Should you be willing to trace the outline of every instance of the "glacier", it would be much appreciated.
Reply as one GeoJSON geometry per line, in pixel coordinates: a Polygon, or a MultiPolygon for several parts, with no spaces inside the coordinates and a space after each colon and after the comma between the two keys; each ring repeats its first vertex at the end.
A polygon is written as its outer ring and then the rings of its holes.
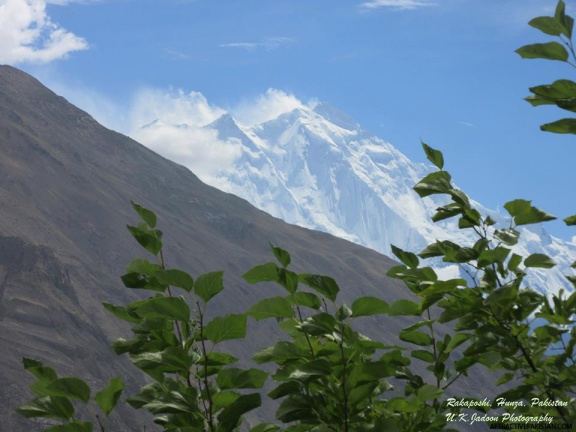
{"type": "MultiPolygon", "coordinates": [[[[448,240],[463,245],[473,245],[477,238],[472,230],[458,230],[456,217],[434,224],[431,219],[437,208],[447,203],[446,197],[436,195],[422,199],[412,189],[417,182],[436,168],[411,161],[392,145],[365,129],[353,118],[325,102],[299,107],[260,124],[242,125],[227,112],[206,125],[194,126],[180,123],[169,125],[160,117],[142,127],[136,137],[146,145],[146,130],[154,130],[156,136],[165,128],[184,130],[198,128],[216,135],[219,141],[227,143],[238,155],[229,165],[220,166],[209,176],[201,179],[209,184],[245,199],[258,208],[289,223],[329,233],[373,249],[393,258],[391,245],[416,253],[437,240],[448,240]]],[[[546,253],[558,264],[553,270],[529,269],[526,283],[544,294],[557,294],[560,289],[570,292],[575,290],[563,274],[574,275],[570,266],[576,259],[576,245],[548,235],[542,224],[519,227],[521,241],[512,249],[525,256],[534,253],[546,253]]],[[[456,265],[436,259],[427,264],[435,268],[440,278],[446,279],[464,276],[456,265]]],[[[483,215],[489,215],[498,222],[498,227],[508,227],[510,217],[471,201],[483,215]]],[[[156,140],[153,150],[173,159],[156,140]]]]}

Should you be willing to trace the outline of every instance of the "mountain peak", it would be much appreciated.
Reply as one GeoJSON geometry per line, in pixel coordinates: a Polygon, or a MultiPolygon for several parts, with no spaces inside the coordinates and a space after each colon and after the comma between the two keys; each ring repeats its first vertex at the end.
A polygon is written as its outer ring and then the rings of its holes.
{"type": "Polygon", "coordinates": [[[313,111],[327,120],[336,125],[344,129],[351,130],[357,130],[361,128],[357,121],[352,117],[344,112],[325,102],[320,102],[314,107],[313,111]]]}

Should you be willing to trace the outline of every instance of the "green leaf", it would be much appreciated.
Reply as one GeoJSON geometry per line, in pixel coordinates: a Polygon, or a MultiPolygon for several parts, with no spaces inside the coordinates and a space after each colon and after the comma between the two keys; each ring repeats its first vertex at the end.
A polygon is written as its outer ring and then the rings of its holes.
{"type": "Polygon", "coordinates": [[[451,352],[457,347],[471,338],[471,335],[463,333],[457,333],[451,338],[449,343],[445,346],[444,351],[445,353],[449,353],[451,352]]]}
{"type": "MultiPolygon", "coordinates": [[[[157,233],[155,236],[152,231],[148,231],[141,228],[128,225],[127,227],[129,231],[132,235],[138,242],[141,246],[154,255],[158,254],[162,248],[162,243],[157,233]]],[[[160,231],[156,230],[154,231],[158,233],[160,231]]]]}
{"type": "Polygon", "coordinates": [[[437,281],[421,292],[420,291],[419,295],[424,297],[432,295],[441,294],[448,292],[452,292],[460,287],[466,286],[466,281],[463,279],[452,279],[445,281],[437,281]]]}
{"type": "Polygon", "coordinates": [[[566,225],[568,226],[572,226],[576,225],[576,215],[573,215],[568,217],[564,219],[563,219],[566,225]]]}
{"type": "Polygon", "coordinates": [[[247,312],[247,314],[258,320],[269,318],[292,318],[294,315],[294,311],[292,305],[286,298],[280,297],[274,297],[259,301],[250,308],[247,312]]]}
{"type": "Polygon", "coordinates": [[[485,267],[492,264],[502,264],[506,259],[511,251],[510,249],[503,247],[495,247],[497,248],[484,250],[478,257],[478,267],[485,267]]]}
{"type": "Polygon", "coordinates": [[[194,285],[194,290],[195,294],[199,297],[206,303],[224,289],[223,280],[223,271],[217,271],[203,274],[198,277],[194,285]]]}
{"type": "Polygon", "coordinates": [[[43,396],[38,398],[37,398],[28,403],[16,408],[17,412],[27,418],[41,417],[69,419],[74,413],[74,408],[70,401],[66,397],[52,396],[43,396]]]}
{"type": "Polygon", "coordinates": [[[104,413],[107,417],[116,405],[124,388],[124,385],[119,377],[114,377],[109,381],[108,385],[97,392],[94,398],[96,403],[104,413]]]}
{"type": "Polygon", "coordinates": [[[271,244],[270,244],[272,251],[276,258],[279,262],[284,268],[288,267],[291,261],[291,259],[290,254],[286,251],[282,249],[271,244]]]}
{"type": "Polygon", "coordinates": [[[549,42],[547,43],[540,43],[524,46],[516,50],[515,52],[525,59],[543,59],[563,61],[568,61],[569,55],[564,46],[557,42],[549,42]]]}
{"type": "Polygon", "coordinates": [[[104,308],[119,318],[127,322],[133,323],[135,324],[140,322],[141,318],[134,314],[132,310],[125,306],[117,306],[107,303],[103,303],[104,308]]]}
{"type": "Polygon", "coordinates": [[[155,228],[157,222],[157,218],[155,214],[155,213],[132,201],[131,202],[133,208],[147,225],[151,228],[155,228]]]}
{"type": "Polygon", "coordinates": [[[516,230],[511,228],[505,229],[495,230],[494,235],[497,238],[507,245],[510,246],[517,244],[520,236],[520,233],[516,230]]]}
{"type": "Polygon", "coordinates": [[[385,301],[375,297],[367,296],[357,298],[352,304],[351,308],[353,316],[354,317],[368,316],[378,314],[388,314],[390,310],[389,304],[385,301]]]}
{"type": "Polygon", "coordinates": [[[268,375],[266,372],[256,369],[247,369],[247,370],[236,368],[229,368],[225,369],[221,369],[218,373],[216,380],[217,383],[221,389],[234,389],[257,388],[262,388],[266,380],[268,375]]]}
{"type": "Polygon", "coordinates": [[[261,282],[278,282],[279,278],[278,273],[279,267],[274,263],[270,262],[265,264],[256,266],[251,269],[242,276],[248,283],[253,284],[261,282]]]}
{"type": "Polygon", "coordinates": [[[421,401],[425,401],[431,399],[438,399],[444,393],[443,390],[435,386],[427,384],[425,384],[416,390],[416,395],[417,399],[421,401]]]}
{"type": "Polygon", "coordinates": [[[414,350],[412,351],[411,352],[411,356],[415,358],[419,359],[428,363],[433,363],[434,361],[434,356],[430,351],[424,350],[414,350]]]}
{"type": "Polygon", "coordinates": [[[438,171],[430,174],[423,178],[420,182],[416,184],[413,188],[418,194],[422,198],[430,195],[437,194],[448,194],[452,187],[450,182],[451,178],[450,174],[445,171],[438,171]]]}
{"type": "Polygon", "coordinates": [[[419,260],[417,256],[413,253],[405,251],[393,245],[391,245],[392,252],[400,261],[406,265],[411,268],[417,268],[419,264],[419,260]]]}
{"type": "Polygon", "coordinates": [[[555,12],[554,19],[558,21],[562,25],[563,29],[562,33],[569,39],[571,40],[574,21],[571,17],[565,14],[565,5],[563,1],[559,0],[555,12]]]}
{"type": "Polygon", "coordinates": [[[155,277],[140,273],[132,272],[121,276],[121,279],[125,287],[135,289],[141,289],[154,291],[159,292],[164,292],[168,286],[159,282],[155,277]]]}
{"type": "Polygon", "coordinates": [[[290,374],[290,379],[302,380],[314,376],[325,376],[330,375],[332,371],[332,367],[329,361],[323,358],[319,358],[305,363],[299,367],[290,374]]]}
{"type": "Polygon", "coordinates": [[[340,321],[342,322],[348,318],[352,316],[352,310],[345,304],[338,308],[338,309],[336,313],[336,318],[340,321]]]}
{"type": "Polygon", "coordinates": [[[545,105],[555,105],[556,101],[550,99],[535,95],[530,95],[524,99],[534,107],[545,105]]]}
{"type": "Polygon", "coordinates": [[[290,294],[294,294],[298,289],[299,275],[285,268],[278,268],[278,283],[287,290],[290,294]]]}
{"type": "Polygon", "coordinates": [[[171,320],[188,321],[190,316],[190,310],[188,305],[181,297],[155,297],[143,302],[135,311],[142,317],[151,319],[160,318],[171,320]]]}
{"type": "Polygon", "coordinates": [[[563,31],[563,27],[560,22],[556,19],[552,17],[545,16],[541,16],[533,19],[527,24],[549,35],[555,36],[559,36],[563,31]]]}
{"type": "Polygon", "coordinates": [[[182,288],[187,291],[190,292],[194,286],[194,282],[192,277],[187,273],[181,270],[175,269],[171,269],[167,270],[160,270],[155,273],[155,277],[159,280],[159,282],[165,285],[169,285],[177,287],[182,288]]]}
{"type": "Polygon", "coordinates": [[[336,332],[338,323],[332,315],[322,312],[307,318],[301,325],[300,323],[300,328],[306,331],[310,335],[315,336],[330,335],[336,332]]]}
{"type": "Polygon", "coordinates": [[[34,375],[38,380],[43,382],[48,383],[52,382],[57,379],[57,375],[55,371],[51,368],[43,365],[43,363],[36,360],[24,357],[23,360],[23,365],[26,370],[34,375]]]}
{"type": "Polygon", "coordinates": [[[419,331],[406,331],[402,330],[399,335],[400,340],[412,343],[416,345],[423,346],[428,346],[433,344],[433,341],[430,335],[423,333],[419,331]]]}
{"type": "Polygon", "coordinates": [[[328,276],[321,275],[305,274],[299,274],[299,281],[313,289],[319,293],[327,297],[330,301],[335,301],[339,291],[339,287],[334,279],[328,276]]]}
{"type": "Polygon", "coordinates": [[[149,276],[153,276],[159,271],[163,268],[158,264],[152,263],[145,259],[135,259],[129,263],[126,267],[126,273],[138,273],[143,274],[149,276]]]}
{"type": "Polygon", "coordinates": [[[518,293],[518,287],[513,285],[505,285],[493,291],[486,297],[485,302],[487,305],[491,305],[495,304],[498,306],[505,306],[509,305],[517,299],[518,293]]]}
{"type": "Polygon", "coordinates": [[[241,339],[245,337],[246,333],[246,314],[229,314],[224,316],[215,318],[209,323],[208,323],[204,329],[204,335],[206,339],[216,343],[226,340],[237,339],[241,339]]]}
{"type": "MultiPolygon", "coordinates": [[[[316,310],[320,309],[321,305],[321,300],[316,294],[302,291],[294,292],[294,298],[295,302],[299,305],[308,307],[316,310]]],[[[291,295],[288,300],[292,299],[291,295]]]]}
{"type": "Polygon", "coordinates": [[[531,201],[521,199],[517,199],[512,201],[507,202],[504,207],[514,219],[516,225],[523,225],[543,222],[556,219],[557,218],[531,205],[531,201]]]}
{"type": "Polygon", "coordinates": [[[218,416],[219,423],[219,430],[228,431],[232,431],[238,424],[243,414],[252,410],[260,406],[261,404],[261,398],[260,394],[255,393],[253,394],[246,394],[239,397],[231,404],[225,408],[218,416]]]}
{"type": "Polygon", "coordinates": [[[72,398],[80,400],[85,403],[88,403],[90,396],[90,388],[84,381],[73,377],[69,377],[65,378],[61,378],[54,381],[45,387],[45,391],[48,396],[58,396],[66,398],[72,398]]]}
{"type": "Polygon", "coordinates": [[[543,98],[555,101],[556,100],[561,100],[572,99],[576,97],[576,83],[570,80],[564,79],[560,79],[549,85],[542,85],[530,88],[529,90],[533,93],[543,98]]]}
{"type": "Polygon", "coordinates": [[[265,348],[251,357],[259,364],[273,361],[279,364],[288,361],[299,359],[304,356],[298,347],[294,342],[283,341],[279,341],[272,347],[265,348]]]}
{"type": "Polygon", "coordinates": [[[303,422],[310,421],[316,421],[317,415],[314,411],[314,406],[308,398],[302,395],[295,394],[289,396],[281,403],[276,413],[276,418],[282,422],[299,421],[303,422]]]}
{"type": "Polygon", "coordinates": [[[516,271],[516,270],[521,262],[523,257],[517,254],[513,253],[513,255],[511,256],[507,266],[510,271],[516,271]]]}
{"type": "Polygon", "coordinates": [[[230,354],[219,352],[212,352],[208,355],[208,359],[206,361],[203,356],[201,362],[203,365],[205,361],[209,366],[221,366],[235,363],[240,359],[230,354]]]}
{"type": "Polygon", "coordinates": [[[547,268],[551,268],[556,265],[555,261],[545,254],[541,254],[535,253],[527,257],[524,261],[524,265],[527,267],[547,268]]]}
{"type": "Polygon", "coordinates": [[[394,397],[389,400],[388,405],[388,409],[393,411],[409,413],[414,412],[421,410],[420,404],[416,404],[412,402],[404,397],[394,397]]]}
{"type": "Polygon", "coordinates": [[[399,315],[405,315],[420,316],[422,312],[419,304],[409,300],[402,299],[397,301],[390,305],[390,315],[394,316],[399,315]]]}
{"type": "Polygon", "coordinates": [[[460,204],[456,203],[451,203],[444,206],[437,208],[435,213],[432,218],[432,222],[438,222],[461,214],[465,211],[460,204]]]}
{"type": "Polygon", "coordinates": [[[570,118],[566,118],[554,122],[545,124],[540,127],[541,130],[544,131],[556,133],[576,134],[576,119],[570,118]]]}
{"type": "Polygon", "coordinates": [[[444,161],[442,152],[438,151],[439,150],[434,149],[423,142],[421,142],[427,157],[429,161],[433,163],[436,167],[442,170],[444,165],[444,161]]]}

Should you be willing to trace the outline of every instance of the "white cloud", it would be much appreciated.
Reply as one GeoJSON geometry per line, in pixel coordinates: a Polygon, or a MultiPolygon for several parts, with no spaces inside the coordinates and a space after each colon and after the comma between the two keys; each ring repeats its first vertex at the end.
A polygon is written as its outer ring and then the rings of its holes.
{"type": "Polygon", "coordinates": [[[437,6],[436,3],[425,2],[416,0],[375,0],[363,3],[361,6],[364,8],[373,9],[384,7],[388,7],[398,9],[414,9],[422,7],[437,6]]]}
{"type": "Polygon", "coordinates": [[[218,133],[214,130],[201,128],[218,118],[226,112],[222,109],[210,105],[202,94],[195,92],[186,93],[182,90],[174,91],[164,91],[156,89],[146,89],[139,92],[134,101],[131,111],[131,121],[130,136],[163,156],[187,167],[207,183],[214,184],[220,170],[230,167],[240,154],[240,147],[238,142],[234,140],[224,141],[218,138],[218,133]]]}
{"type": "Polygon", "coordinates": [[[220,43],[219,47],[228,48],[239,48],[244,49],[249,51],[253,51],[259,48],[262,48],[269,51],[293,44],[295,41],[294,39],[286,37],[269,37],[260,42],[237,42],[221,44],[220,43]]]}
{"type": "MultiPolygon", "coordinates": [[[[66,57],[70,52],[87,49],[88,45],[85,40],[67,31],[51,21],[46,11],[46,0],[4,0],[0,6],[0,63],[15,64],[25,62],[33,62],[44,63],[66,57]]],[[[50,3],[61,4],[68,3],[63,0],[49,0],[50,3]]]]}
{"type": "Polygon", "coordinates": [[[210,105],[204,96],[198,92],[191,92],[187,93],[182,90],[172,91],[174,90],[167,91],[156,89],[148,88],[140,91],[136,96],[134,103],[134,107],[131,113],[132,121],[132,126],[140,127],[155,120],[160,120],[166,124],[172,125],[185,124],[189,126],[198,127],[203,126],[215,120],[227,111],[210,105]]]}
{"type": "Polygon", "coordinates": [[[131,133],[131,137],[156,152],[167,158],[187,167],[203,181],[209,184],[214,184],[220,170],[229,168],[240,155],[241,150],[238,142],[234,140],[224,141],[219,139],[217,131],[209,129],[168,125],[161,123],[156,123],[136,130],[131,133]]]}
{"type": "Polygon", "coordinates": [[[306,105],[293,95],[284,92],[280,90],[272,89],[268,89],[266,93],[250,101],[245,101],[236,106],[232,111],[233,117],[243,124],[248,125],[258,124],[275,118],[282,114],[306,105]]]}

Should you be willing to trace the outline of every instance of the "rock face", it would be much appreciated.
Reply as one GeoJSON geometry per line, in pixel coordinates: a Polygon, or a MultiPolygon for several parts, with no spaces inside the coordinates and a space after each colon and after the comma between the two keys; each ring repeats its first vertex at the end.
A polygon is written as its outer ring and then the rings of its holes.
{"type": "MultiPolygon", "coordinates": [[[[32,77],[10,66],[0,66],[0,354],[0,430],[14,432],[40,430],[14,413],[14,408],[31,397],[26,384],[32,381],[22,369],[22,356],[36,358],[56,368],[60,376],[77,375],[99,389],[113,375],[120,375],[132,389],[143,380],[124,359],[116,357],[109,347],[111,340],[127,333],[126,328],[100,306],[103,301],[119,304],[135,299],[137,294],[122,287],[119,278],[128,262],[145,254],[127,232],[124,225],[137,221],[129,202],[133,200],[157,212],[164,237],[166,259],[170,267],[180,267],[194,274],[224,269],[226,289],[218,298],[213,313],[242,312],[263,296],[270,296],[272,291],[246,285],[239,276],[251,267],[271,260],[270,241],[292,252],[295,270],[330,275],[338,281],[342,290],[342,302],[360,295],[375,295],[392,302],[408,295],[403,285],[384,276],[393,261],[373,251],[329,235],[289,225],[258,210],[243,200],[205,185],[189,170],[165,159],[126,137],[102,127],[91,117],[52,92],[32,77]]],[[[244,357],[267,344],[273,336],[266,326],[252,324],[250,341],[231,346],[238,355],[244,357]]],[[[386,321],[366,320],[366,332],[392,342],[405,323],[396,319],[386,321]]],[[[141,414],[128,410],[117,417],[113,430],[139,431],[148,420],[141,414]]],[[[460,396],[471,395],[474,389],[486,388],[487,376],[480,373],[453,390],[460,396]]]]}

